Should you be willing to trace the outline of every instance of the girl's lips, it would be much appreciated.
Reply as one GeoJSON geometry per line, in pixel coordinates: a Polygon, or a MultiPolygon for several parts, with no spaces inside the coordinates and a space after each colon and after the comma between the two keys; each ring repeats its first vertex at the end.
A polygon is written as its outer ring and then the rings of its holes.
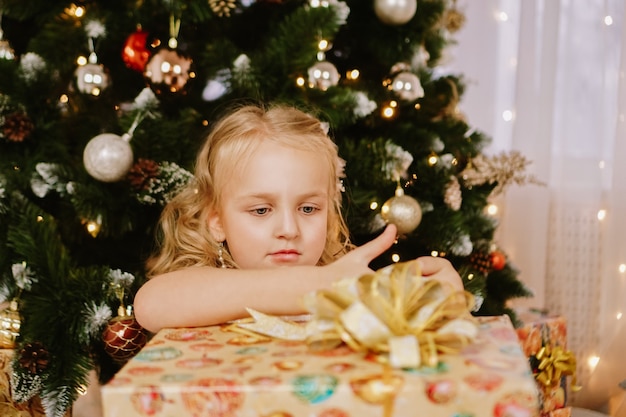
{"type": "Polygon", "coordinates": [[[283,251],[278,251],[270,254],[273,260],[280,262],[291,262],[295,261],[299,258],[300,254],[298,251],[294,250],[281,250],[283,251]]]}

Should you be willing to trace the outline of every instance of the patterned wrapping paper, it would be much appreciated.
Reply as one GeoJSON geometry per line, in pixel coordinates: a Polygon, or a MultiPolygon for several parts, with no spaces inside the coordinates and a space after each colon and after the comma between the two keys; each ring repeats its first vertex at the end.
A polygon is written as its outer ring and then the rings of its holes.
{"type": "Polygon", "coordinates": [[[227,417],[366,417],[371,416],[382,417],[415,415],[451,417],[471,417],[538,416],[538,391],[526,358],[508,316],[479,318],[479,334],[475,342],[456,355],[442,355],[436,368],[394,369],[382,364],[370,355],[352,351],[344,345],[328,351],[311,352],[305,343],[270,339],[257,343],[248,336],[228,331],[222,326],[161,330],[102,390],[104,417],[162,416],[227,417]]]}
{"type": "MultiPolygon", "coordinates": [[[[518,318],[522,321],[523,325],[516,329],[524,354],[529,358],[529,362],[534,372],[538,372],[537,367],[539,361],[535,357],[542,347],[549,346],[550,348],[559,347],[566,349],[567,345],[567,324],[564,316],[548,315],[528,310],[518,314],[518,318]]],[[[554,386],[546,386],[537,380],[537,385],[539,389],[540,417],[565,417],[571,412],[566,406],[567,381],[566,376],[562,376],[558,384],[554,386]],[[563,409],[564,411],[557,411],[563,409]]]]}
{"type": "MultiPolygon", "coordinates": [[[[11,363],[15,352],[11,349],[0,349],[0,416],[5,417],[45,417],[45,413],[38,396],[23,403],[17,403],[12,400],[11,396],[10,379],[12,372],[12,368],[11,363]]],[[[72,411],[68,411],[65,417],[70,417],[72,411]]]]}

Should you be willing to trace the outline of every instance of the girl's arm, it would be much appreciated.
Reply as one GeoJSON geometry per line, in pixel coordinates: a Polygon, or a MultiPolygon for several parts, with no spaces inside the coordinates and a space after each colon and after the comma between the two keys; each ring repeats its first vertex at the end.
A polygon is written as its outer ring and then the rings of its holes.
{"type": "MultiPolygon", "coordinates": [[[[252,308],[267,314],[280,315],[302,314],[304,310],[301,301],[302,296],[309,292],[329,287],[336,279],[358,276],[372,271],[367,264],[390,247],[396,239],[396,226],[389,226],[380,236],[350,252],[331,264],[324,266],[297,266],[255,270],[229,269],[210,267],[193,267],[175,271],[153,277],[140,288],[134,300],[134,312],[139,323],[149,331],[155,332],[164,327],[189,327],[213,325],[247,316],[246,307],[252,308]]],[[[453,289],[462,289],[463,285],[458,274],[451,264],[443,258],[424,257],[419,259],[422,265],[422,274],[452,284],[453,289]]]]}
{"type": "Polygon", "coordinates": [[[392,245],[396,237],[396,227],[390,226],[381,235],[364,245],[350,252],[331,264],[324,266],[291,266],[272,269],[227,269],[212,267],[192,267],[155,276],[149,280],[139,289],[134,301],[134,312],[137,320],[146,329],[153,332],[165,327],[190,327],[212,325],[247,316],[246,307],[252,308],[268,314],[283,315],[300,314],[304,312],[300,297],[309,292],[330,287],[331,283],[339,278],[362,275],[371,271],[368,264],[392,245]]]}

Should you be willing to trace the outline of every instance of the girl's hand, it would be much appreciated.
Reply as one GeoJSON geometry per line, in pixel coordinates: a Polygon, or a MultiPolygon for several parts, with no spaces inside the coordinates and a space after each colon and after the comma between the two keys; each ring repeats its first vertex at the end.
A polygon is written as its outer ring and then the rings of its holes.
{"type": "MultiPolygon", "coordinates": [[[[353,250],[328,266],[331,270],[330,277],[332,281],[343,278],[356,277],[373,272],[368,266],[371,261],[383,253],[393,245],[396,240],[397,234],[397,229],[395,225],[389,224],[381,235],[367,243],[353,250]]],[[[447,283],[455,290],[461,291],[464,289],[462,281],[458,273],[453,266],[447,259],[443,258],[427,256],[417,258],[421,268],[421,272],[423,276],[435,279],[443,283],[447,283]]]]}
{"type": "Polygon", "coordinates": [[[428,256],[418,257],[418,261],[421,266],[423,276],[435,279],[443,283],[447,283],[451,285],[453,290],[462,291],[464,288],[462,280],[458,273],[451,263],[447,259],[443,258],[428,256]]]}
{"type": "Polygon", "coordinates": [[[396,240],[397,230],[395,225],[389,224],[381,235],[361,246],[356,248],[332,263],[326,266],[331,271],[329,277],[333,282],[338,279],[356,277],[373,272],[368,266],[371,261],[383,253],[393,245],[396,240]]]}

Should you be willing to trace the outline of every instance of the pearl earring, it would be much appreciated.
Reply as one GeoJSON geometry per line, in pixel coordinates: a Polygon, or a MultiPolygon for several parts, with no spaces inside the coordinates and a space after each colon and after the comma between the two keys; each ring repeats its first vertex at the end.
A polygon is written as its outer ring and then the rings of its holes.
{"type": "Polygon", "coordinates": [[[218,251],[218,266],[221,268],[227,268],[223,256],[224,243],[223,242],[219,242],[218,251]]]}

